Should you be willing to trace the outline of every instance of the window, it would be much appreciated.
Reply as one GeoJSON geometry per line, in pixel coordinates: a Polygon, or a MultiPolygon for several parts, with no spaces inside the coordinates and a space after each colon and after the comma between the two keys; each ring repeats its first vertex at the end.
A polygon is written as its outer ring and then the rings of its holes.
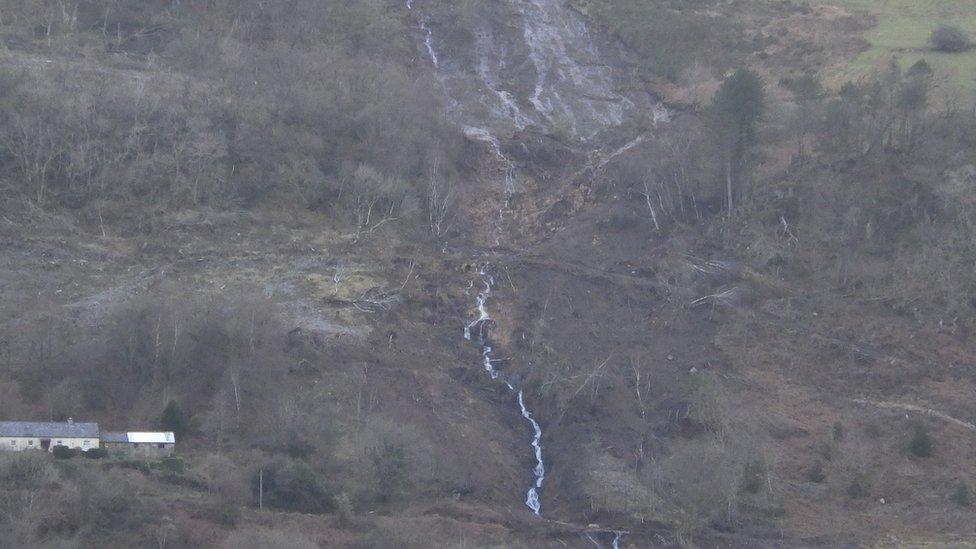
{"type": "Polygon", "coordinates": [[[133,447],[134,446],[136,448],[140,447],[139,446],[139,443],[134,443],[133,447]]]}
{"type": "Polygon", "coordinates": [[[33,446],[34,445],[34,441],[32,440],[28,440],[27,443],[29,446],[33,446]]]}
{"type": "Polygon", "coordinates": [[[11,440],[10,442],[11,446],[16,446],[17,442],[16,440],[11,440]]]}
{"type": "Polygon", "coordinates": [[[89,442],[88,440],[84,440],[82,444],[87,447],[88,445],[89,447],[89,442]]]}
{"type": "Polygon", "coordinates": [[[57,443],[57,445],[63,445],[63,441],[62,440],[58,440],[57,443]]]}
{"type": "Polygon", "coordinates": [[[158,448],[162,449],[165,448],[166,445],[163,443],[159,443],[158,446],[158,448]]]}

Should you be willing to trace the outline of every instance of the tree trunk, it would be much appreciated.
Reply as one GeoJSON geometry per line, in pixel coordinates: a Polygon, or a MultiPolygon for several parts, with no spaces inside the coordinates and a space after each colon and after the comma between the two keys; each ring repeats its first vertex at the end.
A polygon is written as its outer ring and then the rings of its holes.
{"type": "Polygon", "coordinates": [[[733,202],[733,190],[734,184],[732,151],[731,150],[727,158],[726,173],[726,183],[727,205],[728,217],[732,218],[733,202]]]}
{"type": "Polygon", "coordinates": [[[644,185],[644,194],[646,205],[650,212],[654,226],[657,231],[660,231],[660,227],[656,213],[651,200],[650,194],[650,190],[647,182],[645,180],[644,185]]]}

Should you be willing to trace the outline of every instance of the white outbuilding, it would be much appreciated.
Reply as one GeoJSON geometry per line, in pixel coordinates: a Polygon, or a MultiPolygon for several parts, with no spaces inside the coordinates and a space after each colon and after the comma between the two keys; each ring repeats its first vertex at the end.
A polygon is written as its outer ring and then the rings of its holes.
{"type": "Polygon", "coordinates": [[[175,436],[173,432],[105,432],[102,437],[103,445],[112,457],[126,457],[159,458],[171,456],[174,452],[175,446],[175,436]]]}

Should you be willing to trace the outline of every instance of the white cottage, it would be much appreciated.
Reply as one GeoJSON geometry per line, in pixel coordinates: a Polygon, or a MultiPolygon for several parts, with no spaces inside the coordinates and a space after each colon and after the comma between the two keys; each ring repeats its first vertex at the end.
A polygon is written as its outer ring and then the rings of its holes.
{"type": "Polygon", "coordinates": [[[99,427],[97,423],[76,423],[70,418],[65,422],[0,422],[0,450],[17,451],[36,449],[50,451],[57,445],[83,450],[87,450],[99,447],[99,427]]]}

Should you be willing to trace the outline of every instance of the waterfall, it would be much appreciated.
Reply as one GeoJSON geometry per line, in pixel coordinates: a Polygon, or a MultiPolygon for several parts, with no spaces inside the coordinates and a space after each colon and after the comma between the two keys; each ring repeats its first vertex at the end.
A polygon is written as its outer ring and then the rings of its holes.
{"type": "MultiPolygon", "coordinates": [[[[451,105],[447,115],[461,126],[467,140],[484,144],[504,169],[502,202],[493,236],[498,246],[504,234],[502,222],[518,182],[518,165],[503,151],[500,134],[511,140],[513,127],[517,132],[534,125],[545,131],[566,131],[580,145],[585,145],[602,130],[622,124],[628,113],[637,110],[638,100],[642,109],[650,110],[655,123],[667,121],[671,112],[648,96],[624,97],[617,92],[611,67],[603,62],[597,48],[590,39],[583,17],[568,7],[565,0],[506,0],[518,9],[523,44],[512,46],[493,37],[490,21],[476,33],[474,65],[466,68],[448,47],[437,51],[433,29],[439,28],[421,8],[413,10],[413,0],[405,0],[407,9],[416,14],[425,52],[433,67],[434,74],[451,105]],[[535,81],[527,83],[530,89],[522,92],[518,84],[509,81],[502,75],[521,72],[523,64],[535,69],[535,81]]],[[[526,488],[524,504],[537,515],[541,515],[541,492],[547,473],[542,443],[543,430],[526,401],[526,395],[517,381],[498,368],[490,336],[493,321],[487,307],[495,282],[490,265],[486,264],[480,271],[482,290],[478,292],[475,303],[478,316],[463,326],[463,337],[480,345],[481,365],[491,380],[505,384],[520,414],[532,429],[531,446],[535,463],[532,483],[526,488]]],[[[643,143],[645,136],[641,135],[611,152],[594,150],[590,169],[602,167],[618,156],[643,143]]],[[[627,532],[619,529],[586,529],[586,535],[598,534],[618,549],[627,532]]]]}
{"type": "Polygon", "coordinates": [[[432,32],[429,26],[429,21],[425,18],[421,18],[420,27],[424,34],[424,42],[428,55],[432,62],[435,69],[439,68],[439,59],[433,45],[433,37],[432,32]]]}
{"type": "Polygon", "coordinates": [[[624,120],[625,110],[633,106],[632,101],[616,93],[611,68],[600,61],[600,55],[589,36],[587,28],[582,16],[566,6],[565,0],[521,0],[518,4],[523,24],[523,38],[529,49],[529,58],[536,71],[536,83],[529,101],[539,113],[552,123],[567,125],[574,135],[585,141],[604,128],[621,124],[624,120]]]}
{"type": "Polygon", "coordinates": [[[499,118],[511,120],[517,129],[522,130],[533,123],[532,119],[524,113],[512,93],[503,89],[492,74],[499,72],[503,65],[503,61],[497,61],[499,67],[495,68],[491,66],[492,62],[488,53],[496,50],[489,31],[478,32],[477,39],[477,48],[479,56],[476,68],[479,77],[486,87],[498,99],[498,105],[492,107],[492,113],[499,118]]]}
{"type": "Polygon", "coordinates": [[[539,498],[539,489],[541,489],[545,476],[545,468],[543,458],[541,442],[542,432],[541,427],[537,421],[533,418],[531,413],[524,403],[524,396],[522,390],[518,390],[517,400],[523,417],[532,425],[534,433],[532,445],[537,463],[533,471],[536,478],[533,486],[529,488],[526,497],[526,505],[538,515],[540,514],[541,506],[539,498]]]}
{"type": "Polygon", "coordinates": [[[489,342],[489,331],[492,320],[486,306],[487,300],[491,295],[494,284],[494,278],[490,273],[490,265],[486,265],[479,271],[485,288],[476,296],[476,306],[478,313],[478,317],[463,327],[463,335],[466,340],[472,340],[474,330],[478,331],[478,340],[481,346],[483,367],[492,380],[498,380],[505,384],[509,391],[516,395],[516,401],[521,415],[531,426],[533,430],[533,436],[531,444],[536,462],[533,469],[534,481],[526,493],[525,504],[537,515],[541,515],[540,491],[542,487],[546,472],[541,441],[543,434],[541,426],[534,418],[532,412],[525,403],[524,392],[498,370],[494,367],[493,350],[489,342]]]}
{"type": "Polygon", "coordinates": [[[514,193],[517,180],[517,166],[502,152],[500,140],[486,128],[474,127],[469,126],[462,129],[465,136],[468,140],[486,143],[492,152],[503,164],[505,169],[504,186],[506,197],[514,193]]]}

